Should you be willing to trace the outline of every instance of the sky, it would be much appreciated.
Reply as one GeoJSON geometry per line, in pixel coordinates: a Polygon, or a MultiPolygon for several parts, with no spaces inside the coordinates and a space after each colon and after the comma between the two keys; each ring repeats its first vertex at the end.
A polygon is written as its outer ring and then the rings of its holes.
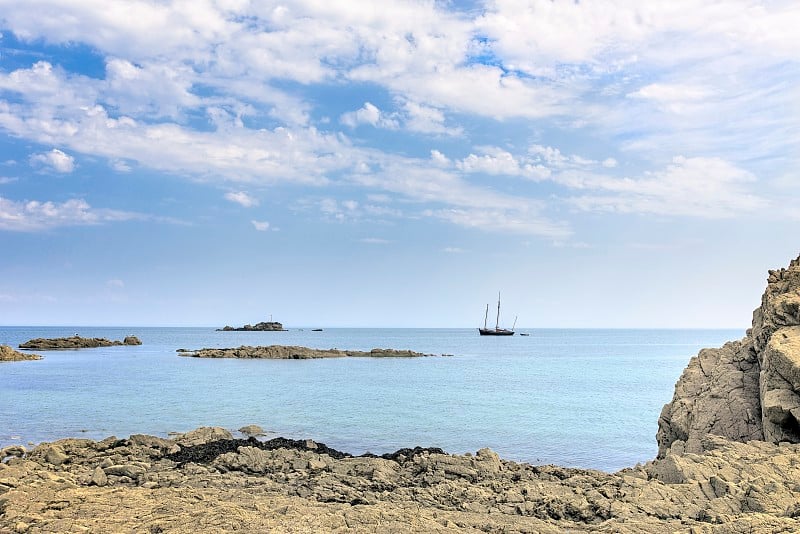
{"type": "Polygon", "coordinates": [[[525,0],[448,1],[52,0],[0,0],[0,325],[223,326],[277,319],[287,327],[477,327],[502,293],[501,325],[528,328],[747,328],[762,296],[768,269],[784,268],[800,251],[800,7],[795,0],[674,0],[669,2],[525,0]]]}

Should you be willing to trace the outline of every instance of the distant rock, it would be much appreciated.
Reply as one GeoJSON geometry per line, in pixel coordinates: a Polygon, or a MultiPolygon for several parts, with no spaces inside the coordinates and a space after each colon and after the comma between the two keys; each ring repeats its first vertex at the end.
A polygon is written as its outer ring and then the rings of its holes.
{"type": "Polygon", "coordinates": [[[238,429],[239,432],[249,437],[256,437],[265,435],[264,431],[261,427],[257,425],[251,424],[238,429]]]}
{"type": "Polygon", "coordinates": [[[268,322],[260,322],[254,325],[247,324],[242,327],[236,327],[226,326],[216,331],[286,331],[283,327],[282,323],[270,321],[268,322]]]}
{"type": "Polygon", "coordinates": [[[717,349],[704,349],[691,360],[676,385],[672,402],[664,406],[660,417],[657,437],[660,458],[675,444],[689,453],[703,452],[707,435],[719,435],[735,441],[763,440],[772,443],[800,443],[800,257],[791,262],[788,268],[769,272],[768,282],[761,306],[754,311],[752,327],[742,340],[728,343],[717,349]]]}
{"type": "Polygon", "coordinates": [[[91,348],[115,346],[130,345],[141,345],[141,341],[136,336],[127,336],[124,341],[110,340],[103,338],[84,338],[75,334],[74,336],[62,338],[36,338],[19,345],[19,348],[39,350],[57,350],[72,349],[91,348]]]}
{"type": "Polygon", "coordinates": [[[13,361],[19,361],[38,360],[42,359],[41,355],[24,353],[19,352],[8,346],[4,345],[0,345],[0,361],[6,362],[13,361]]]}
{"type": "Polygon", "coordinates": [[[399,358],[435,356],[431,354],[427,354],[406,350],[387,349],[375,348],[368,352],[351,350],[327,349],[319,349],[297,346],[270,345],[272,346],[241,346],[237,348],[206,348],[193,351],[181,348],[177,351],[180,356],[185,356],[201,358],[228,358],[251,359],[308,359],[354,357],[366,357],[381,358],[390,357],[399,358]]]}

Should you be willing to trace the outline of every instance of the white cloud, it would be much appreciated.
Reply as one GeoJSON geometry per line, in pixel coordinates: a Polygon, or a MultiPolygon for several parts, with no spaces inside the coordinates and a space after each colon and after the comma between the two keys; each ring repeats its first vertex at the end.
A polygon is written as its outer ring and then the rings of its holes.
{"type": "Polygon", "coordinates": [[[387,115],[374,105],[366,101],[363,107],[353,112],[348,112],[342,115],[340,119],[341,123],[352,128],[356,127],[363,124],[367,124],[376,127],[391,129],[396,129],[400,126],[397,120],[387,115]]]}
{"type": "Polygon", "coordinates": [[[15,182],[19,179],[15,177],[6,177],[0,176],[0,185],[10,184],[11,183],[15,182]]]}
{"type": "Polygon", "coordinates": [[[257,206],[259,205],[259,201],[255,198],[250,195],[246,192],[242,191],[232,192],[225,193],[224,198],[234,203],[236,203],[246,208],[257,206]]]}
{"type": "Polygon", "coordinates": [[[0,197],[0,230],[17,231],[37,231],[64,226],[94,225],[109,222],[147,219],[145,215],[114,210],[92,208],[85,200],[73,199],[61,203],[33,201],[18,202],[0,197]]]}
{"type": "Polygon", "coordinates": [[[270,223],[266,221],[263,221],[251,220],[251,222],[254,227],[257,231],[263,232],[267,231],[270,227],[270,223]]]}
{"type": "Polygon", "coordinates": [[[380,238],[369,237],[367,238],[363,238],[359,240],[361,242],[366,244],[383,245],[391,243],[388,240],[380,238]]]}
{"type": "Polygon", "coordinates": [[[110,279],[106,281],[106,286],[110,288],[120,289],[125,287],[125,285],[123,281],[119,279],[110,279]]]}
{"type": "Polygon", "coordinates": [[[124,173],[131,172],[132,168],[126,161],[117,159],[115,159],[110,162],[110,165],[115,171],[124,173]]]}
{"type": "Polygon", "coordinates": [[[464,250],[458,247],[446,247],[442,249],[444,253],[453,254],[459,254],[464,252],[464,250]]]}
{"type": "Polygon", "coordinates": [[[75,167],[74,158],[60,150],[53,149],[48,152],[35,154],[30,157],[30,162],[32,166],[42,168],[64,174],[73,172],[75,167]]]}
{"type": "Polygon", "coordinates": [[[749,185],[756,182],[756,177],[751,173],[718,158],[687,158],[677,155],[664,171],[650,172],[638,179],[569,174],[559,177],[563,184],[573,188],[592,189],[598,192],[571,198],[570,202],[583,210],[696,217],[701,218],[725,218],[768,208],[768,201],[750,190],[749,185]]]}

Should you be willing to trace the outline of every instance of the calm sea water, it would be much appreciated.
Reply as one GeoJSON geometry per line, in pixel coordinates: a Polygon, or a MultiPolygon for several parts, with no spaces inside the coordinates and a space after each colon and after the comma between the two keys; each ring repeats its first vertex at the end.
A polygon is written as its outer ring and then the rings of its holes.
{"type": "Polygon", "coordinates": [[[45,441],[74,436],[97,439],[112,435],[126,437],[134,432],[161,435],[202,426],[221,426],[234,430],[248,424],[259,424],[273,436],[313,439],[352,453],[381,453],[415,445],[440,447],[454,454],[490,447],[506,459],[592,468],[612,471],[654,458],[657,449],[655,436],[660,408],[672,398],[674,384],[691,356],[704,347],[714,347],[745,335],[742,330],[610,330],[530,329],[530,336],[479,337],[476,329],[327,329],[318,333],[307,329],[284,332],[222,332],[200,328],[0,327],[0,343],[15,346],[31,338],[73,335],[119,339],[131,333],[143,340],[143,346],[45,352],[43,361],[0,364],[0,445],[45,441]],[[232,347],[277,344],[364,350],[381,347],[454,355],[450,357],[398,359],[351,358],[311,360],[217,360],[177,357],[177,348],[232,347]]]}

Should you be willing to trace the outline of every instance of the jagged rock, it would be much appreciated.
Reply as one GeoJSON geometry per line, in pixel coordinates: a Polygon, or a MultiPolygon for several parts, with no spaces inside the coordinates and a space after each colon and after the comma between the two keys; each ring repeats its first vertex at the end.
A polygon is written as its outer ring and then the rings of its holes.
{"type": "MultiPolygon", "coordinates": [[[[11,529],[22,519],[35,532],[65,531],[77,526],[88,531],[284,531],[565,532],[792,532],[800,528],[800,461],[800,445],[734,442],[712,435],[705,436],[701,454],[682,453],[677,442],[662,459],[615,474],[550,466],[532,466],[503,460],[486,448],[473,455],[448,455],[434,449],[404,449],[380,458],[370,456],[352,457],[309,440],[276,439],[270,443],[253,440],[224,439],[181,448],[189,461],[183,462],[162,452],[177,441],[138,435],[122,440],[65,440],[37,447],[26,457],[0,467],[0,531],[11,529]],[[54,446],[69,453],[70,461],[57,466],[32,460],[46,456],[54,446]]],[[[179,436],[207,436],[224,433],[206,428],[179,436]]]]}
{"type": "Polygon", "coordinates": [[[44,457],[47,462],[58,467],[68,460],[68,456],[60,447],[56,446],[50,446],[46,451],[44,457]]]}
{"type": "Polygon", "coordinates": [[[23,353],[19,352],[8,346],[4,345],[0,345],[0,361],[4,362],[13,361],[18,361],[39,360],[43,358],[40,355],[27,353],[23,353]]]}
{"type": "Polygon", "coordinates": [[[19,345],[19,348],[39,350],[55,350],[74,349],[103,347],[142,344],[135,336],[129,336],[125,338],[125,342],[114,340],[110,340],[103,338],[86,338],[76,335],[71,337],[59,338],[39,338],[33,339],[19,345]]]}
{"type": "Polygon", "coordinates": [[[412,357],[435,356],[431,354],[425,354],[408,350],[402,350],[375,348],[368,352],[351,350],[327,349],[319,349],[297,346],[290,346],[273,345],[269,346],[241,346],[237,348],[206,348],[193,351],[182,349],[175,351],[181,356],[204,358],[229,358],[252,359],[307,359],[353,357],[412,357]]]}
{"type": "Polygon", "coordinates": [[[754,311],[752,327],[741,341],[729,343],[718,349],[705,349],[692,359],[676,385],[673,399],[661,412],[657,437],[660,458],[676,443],[687,453],[702,452],[705,437],[710,434],[722,436],[736,441],[765,440],[774,443],[785,441],[796,443],[800,442],[800,318],[800,257],[791,262],[788,268],[769,272],[768,282],[760,307],[754,311]]]}

